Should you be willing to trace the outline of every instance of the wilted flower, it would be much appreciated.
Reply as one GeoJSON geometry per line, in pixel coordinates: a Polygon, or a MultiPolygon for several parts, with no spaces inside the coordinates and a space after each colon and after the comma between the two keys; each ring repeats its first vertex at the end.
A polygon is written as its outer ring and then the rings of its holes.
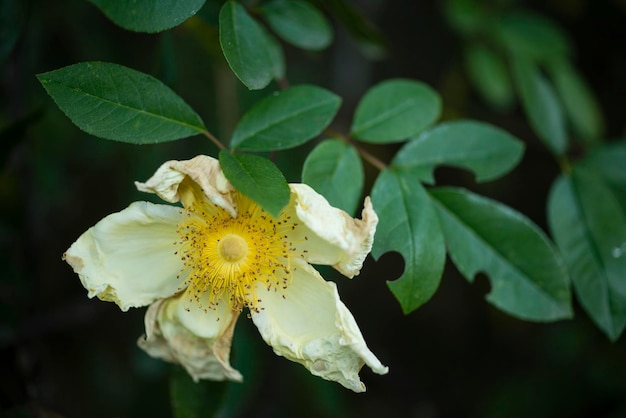
{"type": "Polygon", "coordinates": [[[145,316],[146,334],[139,341],[139,346],[154,357],[182,364],[194,379],[231,380],[240,381],[243,377],[228,363],[235,321],[245,307],[262,336],[277,354],[304,365],[312,374],[337,382],[357,393],[366,390],[357,373],[365,363],[376,373],[384,374],[388,371],[367,347],[355,320],[338,296],[335,284],[324,280],[309,263],[331,265],[348,278],[357,275],[371,247],[378,218],[367,197],[361,220],[352,218],[344,212],[329,205],[325,199],[304,184],[290,184],[291,199],[278,218],[274,218],[234,188],[224,176],[217,160],[207,156],[197,156],[189,161],[166,161],[146,183],[135,183],[139,190],[155,193],[169,203],[181,202],[183,207],[136,202],[120,212],[107,216],[83,234],[63,256],[72,267],[91,296],[114,302],[124,311],[131,307],[150,306],[145,316]]]}

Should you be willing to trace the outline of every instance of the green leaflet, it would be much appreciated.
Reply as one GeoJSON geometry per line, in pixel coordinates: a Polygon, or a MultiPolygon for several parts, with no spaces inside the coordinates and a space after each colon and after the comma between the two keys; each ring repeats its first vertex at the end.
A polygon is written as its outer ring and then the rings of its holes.
{"type": "Polygon", "coordinates": [[[95,5],[110,19],[119,26],[132,31],[153,33],[158,32],[175,27],[197,13],[204,4],[206,0],[88,0],[95,5]]]}
{"type": "Polygon", "coordinates": [[[264,29],[262,31],[265,37],[265,42],[270,60],[271,66],[271,75],[275,80],[279,80],[285,77],[286,73],[286,66],[284,52],[282,47],[278,40],[270,33],[264,29]]]}
{"type": "Polygon", "coordinates": [[[373,87],[363,96],[356,109],[351,129],[352,136],[366,142],[381,143],[399,142],[416,135],[436,121],[439,117],[441,110],[441,100],[438,94],[426,84],[412,80],[400,79],[390,79],[382,82],[373,87]]]}
{"type": "Polygon", "coordinates": [[[475,88],[487,102],[491,106],[496,109],[505,110],[511,108],[514,102],[514,92],[512,83],[505,63],[503,59],[493,51],[484,45],[477,44],[469,46],[466,51],[465,57],[468,74],[475,88]]]}
{"type": "Polygon", "coordinates": [[[565,60],[558,60],[550,63],[548,69],[567,115],[570,123],[574,131],[581,140],[590,143],[597,142],[603,134],[604,129],[602,115],[598,105],[592,93],[586,83],[571,64],[565,60]]]}
{"type": "Polygon", "coordinates": [[[245,8],[235,1],[230,0],[224,3],[219,13],[219,40],[224,55],[232,71],[241,81],[247,87],[252,90],[262,89],[267,86],[272,79],[275,69],[270,52],[271,46],[267,46],[267,38],[263,30],[259,25],[248,13],[245,8]]]}
{"type": "Polygon", "coordinates": [[[324,15],[308,2],[296,0],[273,0],[263,4],[260,10],[270,27],[284,40],[300,48],[311,50],[320,50],[325,48],[332,42],[333,36],[332,28],[324,15]]]}
{"type": "Polygon", "coordinates": [[[202,418],[215,416],[219,410],[224,400],[227,383],[204,380],[198,382],[194,382],[187,372],[181,367],[176,367],[172,372],[170,380],[170,394],[172,411],[174,418],[202,418]]]}
{"type": "Polygon", "coordinates": [[[516,55],[522,55],[536,61],[547,61],[559,57],[564,57],[570,54],[572,48],[565,32],[552,21],[540,15],[529,13],[510,13],[501,16],[496,20],[494,28],[497,39],[511,52],[516,55]]]}
{"type": "Polygon", "coordinates": [[[178,95],[160,81],[148,75],[116,64],[100,62],[85,62],[37,75],[38,79],[57,105],[79,128],[92,135],[107,139],[137,144],[159,143],[187,137],[205,132],[205,128],[201,118],[178,95]]]}
{"type": "Polygon", "coordinates": [[[278,168],[269,160],[265,158],[253,155],[233,155],[223,149],[219,154],[219,158],[220,164],[225,175],[232,185],[242,193],[254,201],[272,216],[277,217],[290,200],[290,189],[284,177],[278,168]]]}
{"type": "Polygon", "coordinates": [[[242,118],[236,127],[230,142],[231,148],[251,151],[266,151],[287,149],[300,145],[320,134],[333,119],[341,103],[340,97],[320,87],[304,85],[292,87],[274,94],[256,103],[242,118]]]}
{"type": "Polygon", "coordinates": [[[554,184],[548,200],[548,218],[551,231],[563,255],[572,278],[578,299],[589,315],[604,333],[613,341],[619,337],[626,325],[626,281],[624,275],[626,271],[626,216],[612,192],[604,182],[602,178],[593,171],[576,165],[571,176],[562,175],[554,184]]]}
{"type": "Polygon", "coordinates": [[[405,268],[401,277],[394,281],[388,281],[388,286],[400,304],[404,313],[408,314],[429,300],[438,288],[443,271],[445,259],[445,248],[442,233],[436,212],[425,189],[407,173],[387,169],[382,171],[376,180],[371,194],[373,205],[379,217],[379,221],[372,251],[372,255],[376,258],[389,251],[397,251],[404,257],[405,268]]]}
{"type": "Polygon", "coordinates": [[[307,157],[302,168],[302,182],[308,184],[325,197],[332,206],[345,210],[349,214],[354,215],[359,205],[364,183],[364,173],[360,158],[355,148],[339,140],[332,139],[321,142],[307,157]]]}
{"type": "Polygon", "coordinates": [[[436,206],[450,256],[461,273],[471,282],[480,271],[486,273],[490,278],[491,290],[486,299],[502,310],[522,319],[540,321],[549,321],[572,317],[568,276],[561,258],[543,232],[526,217],[506,206],[463,189],[451,188],[437,188],[430,192],[436,206]]]}
{"type": "Polygon", "coordinates": [[[583,164],[585,167],[590,167],[603,177],[607,184],[613,191],[625,212],[626,212],[626,171],[625,167],[626,157],[626,141],[623,140],[605,144],[596,148],[588,155],[583,164]]]}
{"type": "Polygon", "coordinates": [[[433,172],[438,165],[447,165],[456,166],[468,169],[474,172],[478,182],[492,180],[505,174],[518,164],[523,154],[524,146],[522,142],[503,130],[485,123],[467,120],[442,123],[423,133],[402,147],[392,161],[392,165],[405,170],[409,170],[422,181],[429,183],[434,183],[433,172]]]}
{"type": "Polygon", "coordinates": [[[520,55],[513,58],[513,72],[516,85],[519,92],[524,110],[534,131],[541,140],[546,144],[553,154],[561,157],[567,149],[567,135],[564,114],[553,88],[550,83],[540,72],[538,67],[530,60],[520,55]]]}

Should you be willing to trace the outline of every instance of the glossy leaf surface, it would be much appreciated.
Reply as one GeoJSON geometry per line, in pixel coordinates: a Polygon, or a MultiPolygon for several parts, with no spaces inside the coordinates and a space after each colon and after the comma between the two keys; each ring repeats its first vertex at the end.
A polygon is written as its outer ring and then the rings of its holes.
{"type": "Polygon", "coordinates": [[[300,145],[320,134],[334,118],[341,102],[340,97],[320,87],[304,85],[292,87],[274,94],[256,103],[243,117],[238,124],[233,134],[230,144],[232,148],[250,151],[265,151],[286,149],[300,145]]]}
{"type": "Polygon", "coordinates": [[[600,329],[612,340],[616,340],[626,326],[626,282],[624,275],[626,271],[626,216],[610,189],[604,183],[602,178],[591,170],[575,166],[571,176],[561,176],[555,183],[551,191],[548,202],[548,217],[550,228],[566,262],[571,275],[578,300],[600,329]]]}
{"type": "Polygon", "coordinates": [[[443,237],[436,212],[425,189],[410,176],[387,169],[380,173],[372,190],[372,201],[379,218],[372,254],[376,258],[389,251],[399,252],[404,259],[405,265],[404,271],[399,279],[387,282],[389,287],[401,306],[404,313],[410,313],[429,300],[438,288],[443,271],[445,259],[445,249],[443,237]]]}
{"type": "Polygon", "coordinates": [[[471,282],[478,273],[485,273],[490,279],[491,289],[486,298],[491,303],[507,313],[526,320],[549,321],[571,317],[572,313],[570,298],[569,281],[563,261],[543,232],[527,218],[507,206],[463,189],[443,188],[431,190],[431,195],[436,205],[450,256],[461,273],[471,282]]]}
{"type": "Polygon", "coordinates": [[[423,133],[403,146],[396,155],[392,162],[393,166],[413,172],[420,180],[429,183],[434,183],[433,171],[439,165],[449,165],[468,169],[474,172],[478,182],[491,180],[499,177],[511,170],[520,160],[523,154],[524,146],[522,142],[505,131],[485,123],[467,120],[442,123],[423,133]]]}
{"type": "Polygon", "coordinates": [[[58,106],[79,128],[92,135],[107,139],[137,144],[159,143],[187,137],[201,133],[205,131],[203,122],[193,109],[168,87],[160,81],[146,74],[116,64],[100,62],[87,62],[73,65],[38,75],[39,80],[58,106]]]}
{"type": "Polygon", "coordinates": [[[351,129],[351,135],[365,142],[382,143],[399,142],[419,133],[437,120],[441,111],[441,101],[438,94],[426,84],[412,80],[400,79],[391,79],[380,83],[370,89],[362,98],[357,107],[351,129]]]}
{"type": "Polygon", "coordinates": [[[273,0],[264,4],[261,8],[261,12],[267,21],[270,27],[284,40],[300,48],[311,50],[320,50],[325,48],[332,42],[333,36],[332,28],[323,14],[310,3],[298,0],[273,0]]]}
{"type": "Polygon", "coordinates": [[[320,143],[307,157],[304,163],[302,171],[302,181],[312,187],[321,194],[334,206],[340,208],[353,215],[359,205],[364,183],[364,173],[359,155],[354,147],[338,140],[331,139],[320,143]]]}
{"type": "Polygon", "coordinates": [[[284,177],[278,168],[269,160],[265,158],[253,155],[232,155],[228,151],[222,150],[219,155],[220,164],[225,175],[234,187],[242,193],[254,201],[272,216],[277,217],[288,202],[290,198],[290,189],[284,177]]]}
{"type": "Polygon", "coordinates": [[[231,0],[224,3],[219,13],[219,40],[224,55],[232,71],[241,81],[247,87],[252,90],[262,89],[267,86],[272,79],[274,68],[270,54],[271,47],[267,45],[266,37],[263,30],[259,25],[248,13],[244,7],[237,2],[231,0]]]}
{"type": "Polygon", "coordinates": [[[88,0],[94,4],[110,19],[118,25],[126,29],[138,32],[147,32],[149,33],[158,32],[175,27],[197,13],[204,4],[206,0],[88,0]]]}

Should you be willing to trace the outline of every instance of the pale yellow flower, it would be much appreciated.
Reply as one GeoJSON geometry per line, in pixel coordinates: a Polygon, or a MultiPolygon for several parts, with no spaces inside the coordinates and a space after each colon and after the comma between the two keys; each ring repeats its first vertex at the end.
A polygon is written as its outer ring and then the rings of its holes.
{"type": "Polygon", "coordinates": [[[183,208],[137,201],[121,212],[107,216],[83,234],[64,255],[91,296],[114,302],[123,310],[149,305],[145,318],[146,334],[137,342],[149,355],[183,365],[194,379],[230,380],[241,381],[243,376],[229,364],[231,342],[236,320],[245,307],[264,340],[280,355],[305,366],[312,374],[337,382],[358,393],[366,390],[357,373],[365,363],[376,373],[384,375],[388,371],[367,347],[353,316],[340,300],[334,283],[325,281],[309,263],[330,265],[349,278],[357,275],[371,247],[378,218],[367,197],[361,220],[352,218],[344,212],[331,206],[323,197],[304,184],[290,184],[291,199],[278,218],[274,219],[252,201],[234,189],[222,172],[218,161],[208,156],[197,156],[189,161],[166,161],[146,183],[135,183],[139,190],[154,193],[169,203],[182,202],[183,208]]]}

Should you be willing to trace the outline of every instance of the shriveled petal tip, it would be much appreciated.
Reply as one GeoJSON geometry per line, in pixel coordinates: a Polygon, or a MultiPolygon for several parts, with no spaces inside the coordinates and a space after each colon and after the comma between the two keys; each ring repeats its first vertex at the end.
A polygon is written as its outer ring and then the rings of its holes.
{"type": "Polygon", "coordinates": [[[167,161],[159,167],[153,176],[144,183],[135,182],[137,189],[144,192],[154,193],[166,201],[173,203],[181,201],[186,205],[185,199],[181,194],[179,188],[183,180],[187,177],[197,184],[206,198],[214,204],[226,210],[235,218],[237,213],[235,204],[232,198],[232,194],[235,190],[223,174],[219,161],[209,156],[199,155],[191,159],[181,161],[175,160],[167,161]]]}
{"type": "Polygon", "coordinates": [[[138,345],[151,356],[183,366],[195,381],[202,379],[221,381],[228,380],[241,382],[243,379],[241,374],[229,364],[229,360],[232,337],[238,314],[226,309],[203,311],[193,304],[185,305],[185,295],[158,301],[151,305],[146,313],[145,320],[146,334],[138,340],[138,345]],[[200,329],[200,336],[196,333],[200,329]]]}
{"type": "Polygon", "coordinates": [[[262,301],[262,309],[251,314],[254,322],[265,341],[274,349],[275,353],[305,366],[312,374],[331,381],[335,381],[355,392],[365,392],[365,385],[361,382],[358,373],[365,363],[377,374],[385,374],[389,371],[368,348],[353,316],[340,300],[334,283],[325,281],[314,268],[302,261],[295,266],[293,280],[284,293],[259,289],[257,294],[262,301]]]}
{"type": "Polygon", "coordinates": [[[296,232],[307,237],[299,246],[306,251],[306,258],[310,263],[331,265],[344,275],[350,278],[358,275],[365,259],[372,248],[378,217],[372,206],[370,198],[365,197],[362,219],[355,219],[342,210],[331,206],[327,200],[306,184],[290,184],[292,192],[295,196],[292,200],[287,210],[293,210],[296,216],[305,226],[296,232]]]}
{"type": "Polygon", "coordinates": [[[70,264],[89,293],[89,297],[96,296],[102,300],[115,302],[124,312],[131,307],[145,306],[156,300],[173,295],[181,284],[176,277],[183,267],[181,259],[174,254],[175,250],[173,244],[177,239],[176,225],[183,218],[179,208],[165,205],[157,205],[146,202],[136,202],[120,212],[112,214],[104,218],[80,236],[64,254],[63,259],[70,264]]]}

